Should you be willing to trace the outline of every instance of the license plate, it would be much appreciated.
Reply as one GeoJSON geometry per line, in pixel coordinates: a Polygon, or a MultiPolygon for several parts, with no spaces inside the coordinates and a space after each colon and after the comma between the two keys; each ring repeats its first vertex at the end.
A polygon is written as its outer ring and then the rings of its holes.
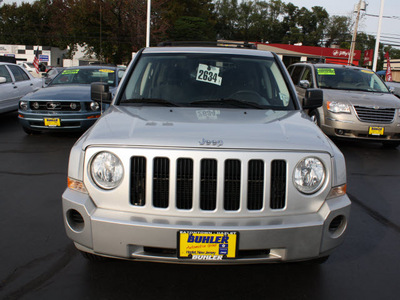
{"type": "Polygon", "coordinates": [[[45,118],[44,121],[45,126],[54,127],[60,126],[60,119],[58,118],[45,118]]]}
{"type": "Polygon", "coordinates": [[[236,258],[238,241],[238,232],[223,232],[189,231],[178,231],[178,258],[186,258],[199,261],[201,260],[206,261],[216,261],[236,258]]]}
{"type": "Polygon", "coordinates": [[[373,126],[375,127],[369,127],[369,135],[375,135],[379,136],[384,134],[384,127],[377,127],[373,126]]]}

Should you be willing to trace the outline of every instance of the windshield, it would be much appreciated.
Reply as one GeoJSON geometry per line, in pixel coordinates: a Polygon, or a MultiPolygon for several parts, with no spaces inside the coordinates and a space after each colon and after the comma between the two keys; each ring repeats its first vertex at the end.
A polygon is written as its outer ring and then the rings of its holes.
{"type": "Polygon", "coordinates": [[[80,68],[66,69],[61,72],[51,83],[51,85],[70,84],[90,84],[94,82],[102,82],[106,83],[111,86],[115,86],[116,80],[115,71],[111,69],[103,68],[80,68]]]}
{"type": "Polygon", "coordinates": [[[318,86],[321,88],[337,89],[346,90],[352,90],[374,92],[383,92],[387,93],[389,92],[387,88],[383,82],[373,71],[365,69],[356,69],[344,67],[340,66],[341,67],[317,67],[316,69],[318,86]]]}
{"type": "Polygon", "coordinates": [[[128,82],[120,101],[121,104],[140,105],[194,106],[265,109],[269,108],[286,110],[295,108],[284,78],[281,73],[273,58],[266,58],[247,56],[240,56],[221,54],[197,53],[175,54],[143,54],[133,72],[128,82]]]}

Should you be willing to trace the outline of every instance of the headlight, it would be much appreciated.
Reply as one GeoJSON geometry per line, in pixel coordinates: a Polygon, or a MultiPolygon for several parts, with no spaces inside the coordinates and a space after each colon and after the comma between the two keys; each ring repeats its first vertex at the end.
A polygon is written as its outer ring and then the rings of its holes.
{"type": "Polygon", "coordinates": [[[323,164],[318,158],[314,157],[307,157],[297,163],[293,175],[293,181],[296,188],[301,192],[306,194],[310,194],[314,193],[320,189],[323,184],[325,180],[325,169],[323,164]]]}
{"type": "Polygon", "coordinates": [[[20,101],[19,105],[20,109],[25,110],[29,109],[28,108],[28,101],[20,101]]]}
{"type": "Polygon", "coordinates": [[[94,101],[90,103],[90,107],[92,111],[98,111],[100,108],[99,104],[96,102],[94,101]]]}
{"type": "Polygon", "coordinates": [[[327,101],[327,109],[332,112],[337,113],[351,113],[349,105],[345,103],[333,101],[327,101]]]}
{"type": "Polygon", "coordinates": [[[94,158],[91,163],[90,172],[91,172],[91,176],[94,181],[99,187],[107,190],[116,188],[121,182],[123,178],[124,173],[123,166],[119,158],[115,155],[109,152],[99,152],[94,158]]]}

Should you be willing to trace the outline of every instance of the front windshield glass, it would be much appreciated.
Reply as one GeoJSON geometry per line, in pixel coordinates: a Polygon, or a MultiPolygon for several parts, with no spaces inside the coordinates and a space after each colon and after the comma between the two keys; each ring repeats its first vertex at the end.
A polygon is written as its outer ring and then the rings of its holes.
{"type": "Polygon", "coordinates": [[[372,71],[365,69],[356,69],[339,66],[337,67],[317,67],[316,70],[318,86],[321,88],[333,89],[348,90],[352,90],[374,92],[382,92],[387,93],[389,92],[387,88],[380,78],[372,71]]]}
{"type": "Polygon", "coordinates": [[[175,54],[143,54],[129,79],[119,104],[140,105],[146,105],[191,106],[265,109],[269,108],[287,110],[296,108],[290,96],[288,88],[280,70],[273,58],[219,54],[200,53],[175,54]]]}
{"type": "Polygon", "coordinates": [[[101,82],[106,83],[111,86],[115,86],[116,77],[113,69],[101,68],[80,68],[66,69],[61,72],[51,83],[51,85],[72,84],[90,84],[94,82],[101,82]]]}

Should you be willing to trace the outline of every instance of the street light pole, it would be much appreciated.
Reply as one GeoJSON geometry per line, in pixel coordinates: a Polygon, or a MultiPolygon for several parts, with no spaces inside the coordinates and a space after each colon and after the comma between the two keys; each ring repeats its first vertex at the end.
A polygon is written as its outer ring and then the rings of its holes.
{"type": "Polygon", "coordinates": [[[381,29],[383,14],[384,4],[384,0],[381,0],[380,14],[379,16],[378,29],[376,41],[374,53],[373,64],[373,71],[377,72],[376,71],[377,65],[377,60],[378,56],[379,48],[380,41],[381,29]]]}
{"type": "Polygon", "coordinates": [[[146,47],[149,47],[150,45],[150,26],[151,10],[151,0],[147,0],[147,25],[146,42],[146,47]]]}

